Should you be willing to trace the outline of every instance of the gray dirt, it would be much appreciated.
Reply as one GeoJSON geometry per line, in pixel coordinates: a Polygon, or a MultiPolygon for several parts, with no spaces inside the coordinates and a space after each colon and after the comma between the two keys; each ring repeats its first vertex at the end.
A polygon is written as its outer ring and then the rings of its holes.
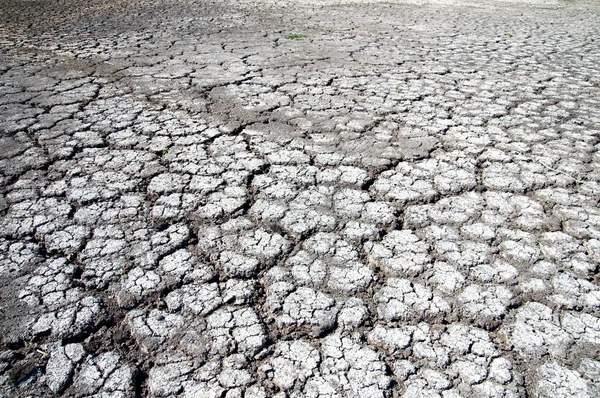
{"type": "Polygon", "coordinates": [[[599,397],[600,385],[600,3],[592,1],[531,1],[155,0],[0,0],[0,397],[204,397],[208,398],[393,397],[599,397]]]}

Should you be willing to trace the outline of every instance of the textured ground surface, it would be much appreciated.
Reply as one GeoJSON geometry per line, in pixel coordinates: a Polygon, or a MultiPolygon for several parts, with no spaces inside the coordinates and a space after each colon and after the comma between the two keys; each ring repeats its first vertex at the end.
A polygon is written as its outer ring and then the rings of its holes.
{"type": "Polygon", "coordinates": [[[600,5],[589,2],[427,2],[245,1],[44,1],[0,0],[0,396],[163,397],[598,397],[600,388],[600,5]]]}

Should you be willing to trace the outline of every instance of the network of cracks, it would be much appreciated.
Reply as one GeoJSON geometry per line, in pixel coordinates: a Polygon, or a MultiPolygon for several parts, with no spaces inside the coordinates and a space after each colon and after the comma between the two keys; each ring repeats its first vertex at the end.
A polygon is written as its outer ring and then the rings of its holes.
{"type": "Polygon", "coordinates": [[[74,0],[41,4],[6,2],[0,49],[0,396],[155,397],[592,397],[600,395],[600,57],[600,8],[592,3],[575,2],[541,5],[498,2],[415,5],[410,3],[141,1],[83,5],[74,0]]]}

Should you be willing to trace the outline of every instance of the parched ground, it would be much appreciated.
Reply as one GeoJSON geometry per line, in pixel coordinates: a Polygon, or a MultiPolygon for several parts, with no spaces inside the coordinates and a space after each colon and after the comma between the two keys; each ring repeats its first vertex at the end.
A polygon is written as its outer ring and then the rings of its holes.
{"type": "Polygon", "coordinates": [[[599,397],[600,387],[600,3],[576,1],[499,1],[135,0],[0,0],[0,397],[332,397],[599,397]]]}

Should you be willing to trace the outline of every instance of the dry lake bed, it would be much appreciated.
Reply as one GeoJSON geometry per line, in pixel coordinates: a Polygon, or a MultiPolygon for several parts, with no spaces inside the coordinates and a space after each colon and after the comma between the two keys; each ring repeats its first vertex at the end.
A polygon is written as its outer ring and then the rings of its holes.
{"type": "Polygon", "coordinates": [[[600,3],[593,1],[531,1],[155,0],[0,0],[0,397],[165,397],[238,398],[599,397],[600,387],[600,3]]]}

